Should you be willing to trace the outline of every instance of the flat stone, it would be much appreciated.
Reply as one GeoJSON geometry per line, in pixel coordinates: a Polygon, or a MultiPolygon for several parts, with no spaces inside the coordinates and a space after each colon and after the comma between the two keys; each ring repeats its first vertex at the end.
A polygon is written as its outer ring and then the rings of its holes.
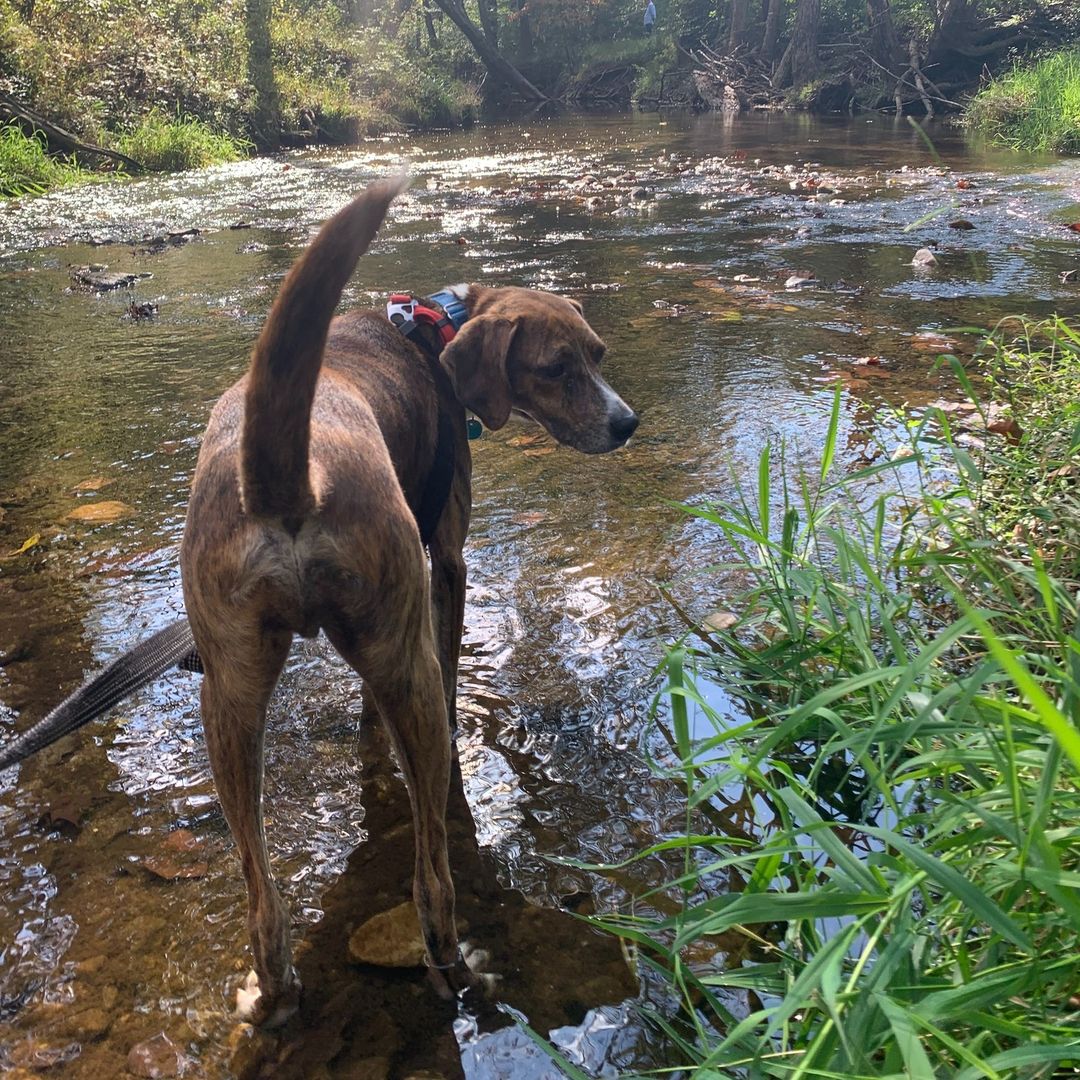
{"type": "Polygon", "coordinates": [[[415,907],[411,900],[387,911],[374,916],[354,931],[348,942],[349,957],[355,962],[385,967],[405,968],[422,966],[425,960],[426,952],[415,907]]]}

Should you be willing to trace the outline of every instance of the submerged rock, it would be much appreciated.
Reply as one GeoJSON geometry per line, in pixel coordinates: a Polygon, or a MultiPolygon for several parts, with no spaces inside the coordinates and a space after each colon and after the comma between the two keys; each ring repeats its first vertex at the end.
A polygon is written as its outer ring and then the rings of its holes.
{"type": "Polygon", "coordinates": [[[186,1069],[187,1060],[178,1047],[162,1031],[156,1035],[133,1046],[128,1055],[127,1062],[127,1069],[136,1076],[150,1079],[181,1076],[186,1069]]]}
{"type": "Polygon", "coordinates": [[[355,930],[349,940],[348,949],[350,957],[354,962],[370,964],[382,967],[416,967],[424,965],[426,953],[414,902],[407,901],[387,911],[374,916],[355,930]]]}
{"type": "Polygon", "coordinates": [[[131,273],[109,272],[107,266],[102,264],[92,264],[72,268],[72,277],[76,284],[96,292],[103,292],[132,287],[137,281],[150,278],[152,274],[147,272],[131,273]]]}
{"type": "Polygon", "coordinates": [[[926,247],[917,250],[911,261],[911,265],[918,267],[929,267],[937,264],[938,260],[932,250],[926,247]]]}

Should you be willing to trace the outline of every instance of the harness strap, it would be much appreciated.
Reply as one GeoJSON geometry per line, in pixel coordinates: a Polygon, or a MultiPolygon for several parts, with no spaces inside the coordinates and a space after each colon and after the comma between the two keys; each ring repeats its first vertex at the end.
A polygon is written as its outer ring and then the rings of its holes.
{"type": "MultiPolygon", "coordinates": [[[[392,324],[417,346],[427,362],[439,399],[455,399],[452,384],[439,359],[442,349],[452,340],[467,317],[465,305],[453,292],[445,290],[429,298],[440,310],[430,307],[427,302],[403,293],[392,294],[387,304],[387,315],[392,324]],[[439,349],[432,348],[429,336],[418,333],[425,324],[435,328],[440,342],[439,349]]],[[[452,419],[445,408],[440,408],[437,417],[437,436],[432,465],[415,516],[421,540],[425,547],[429,546],[447,503],[452,485],[456,467],[455,434],[452,419]]]]}

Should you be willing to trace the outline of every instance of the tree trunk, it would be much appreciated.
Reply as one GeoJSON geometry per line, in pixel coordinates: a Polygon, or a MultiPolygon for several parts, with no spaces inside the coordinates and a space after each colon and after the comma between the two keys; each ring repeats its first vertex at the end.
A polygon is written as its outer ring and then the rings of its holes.
{"type": "Polygon", "coordinates": [[[820,60],[818,52],[818,40],[821,11],[821,0],[798,0],[795,23],[790,42],[780,62],[774,81],[777,86],[788,86],[798,89],[814,79],[820,69],[820,60]]]}
{"type": "Polygon", "coordinates": [[[734,49],[747,43],[750,19],[750,0],[731,0],[731,16],[728,39],[729,48],[734,49]]]}
{"type": "Polygon", "coordinates": [[[434,19],[434,9],[425,2],[423,8],[423,16],[427,32],[428,41],[430,48],[437,49],[439,45],[434,19]]]}
{"type": "Polygon", "coordinates": [[[461,0],[434,0],[438,7],[450,18],[471,44],[492,77],[530,100],[543,101],[549,100],[548,96],[533,85],[488,42],[481,30],[471,19],[465,10],[461,0]]]}
{"type": "Polygon", "coordinates": [[[530,19],[526,7],[527,0],[514,0],[517,13],[517,52],[520,57],[528,58],[534,56],[535,48],[530,19]]]}
{"type": "Polygon", "coordinates": [[[245,29],[248,51],[248,76],[255,92],[255,106],[252,120],[254,141],[260,150],[275,150],[280,146],[281,123],[280,104],[273,70],[270,35],[271,13],[271,0],[246,0],[245,11],[245,29]]]}
{"type": "Polygon", "coordinates": [[[869,50],[873,59],[885,69],[892,71],[899,58],[900,47],[892,17],[890,0],[866,0],[866,9],[869,34],[869,50]]]}
{"type": "Polygon", "coordinates": [[[477,0],[477,4],[480,21],[484,34],[491,46],[496,49],[498,48],[498,22],[494,0],[477,0]]]}
{"type": "Polygon", "coordinates": [[[769,0],[769,1],[761,47],[761,55],[763,60],[770,65],[774,63],[777,57],[779,38],[785,4],[785,0],[769,0]]]}

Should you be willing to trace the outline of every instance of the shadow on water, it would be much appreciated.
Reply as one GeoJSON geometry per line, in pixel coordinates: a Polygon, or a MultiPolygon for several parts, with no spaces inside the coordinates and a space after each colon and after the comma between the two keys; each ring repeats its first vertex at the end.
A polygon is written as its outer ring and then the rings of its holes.
{"type": "MultiPolygon", "coordinates": [[[[297,644],[272,706],[267,768],[268,831],[276,871],[293,912],[307,994],[301,1018],[277,1040],[246,1042],[227,1016],[236,984],[247,969],[242,881],[211,784],[198,721],[196,677],[177,673],[125,703],[109,718],[0,779],[0,1053],[6,1067],[75,1078],[124,1075],[130,1048],[164,1031],[196,1075],[228,1076],[230,1062],[277,1075],[404,1076],[421,1069],[479,1079],[555,1075],[517,1027],[493,1028],[518,1012],[589,1068],[610,1074],[663,1059],[627,1003],[635,995],[618,952],[563,909],[610,909],[663,880],[665,868],[648,859],[619,875],[591,876],[566,860],[615,862],[680,829],[686,812],[676,790],[649,771],[648,758],[668,753],[645,717],[663,641],[680,627],[655,587],[661,581],[697,617],[721,608],[736,583],[703,571],[724,559],[707,530],[669,505],[730,495],[767,440],[785,438],[795,454],[814,456],[837,381],[844,385],[842,440],[847,461],[864,464],[887,452],[894,424],[943,393],[933,356],[973,348],[952,326],[989,326],[1008,313],[1078,312],[1076,288],[1058,280],[1080,260],[1068,222],[1078,217],[1080,166],[967,146],[953,130],[934,131],[935,155],[911,127],[876,118],[582,116],[367,143],[357,152],[304,153],[167,178],[73,190],[2,207],[0,235],[0,727],[29,725],[93,669],[176,617],[182,607],[175,555],[200,434],[212,402],[239,374],[278,283],[316,225],[372,177],[409,161],[414,182],[349,286],[348,303],[376,304],[393,288],[428,290],[457,281],[541,286],[577,296],[609,346],[608,377],[644,417],[632,446],[607,458],[583,459],[527,427],[510,427],[474,443],[475,490],[459,743],[464,801],[455,801],[454,850],[463,919],[502,975],[503,1012],[443,1009],[416,973],[379,973],[348,961],[347,938],[367,915],[406,899],[412,858],[403,788],[360,724],[361,688],[322,641],[297,644]],[[140,276],[131,289],[99,295],[73,287],[72,268],[93,264],[140,276]],[[936,244],[936,268],[913,271],[914,249],[936,244]],[[132,299],[159,307],[146,323],[127,317],[132,299]]],[[[752,831],[752,811],[734,808],[730,829],[752,831]]],[[[722,710],[738,711],[737,700],[713,689],[722,710]]]]}

